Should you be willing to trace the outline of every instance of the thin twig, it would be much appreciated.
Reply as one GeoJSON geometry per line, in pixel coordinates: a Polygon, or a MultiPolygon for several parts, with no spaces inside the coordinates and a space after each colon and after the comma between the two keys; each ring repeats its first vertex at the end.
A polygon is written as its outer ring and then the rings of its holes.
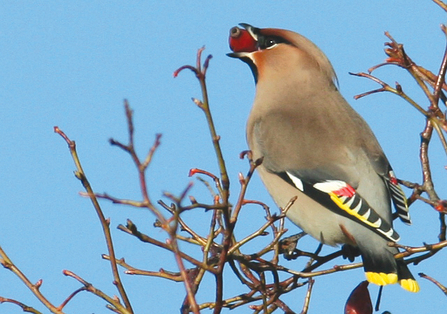
{"type": "MultiPolygon", "coordinates": [[[[63,314],[62,310],[55,306],[44,296],[40,290],[41,285],[43,280],[40,280],[34,285],[27,277],[12,261],[8,256],[4,250],[0,246],[0,264],[4,267],[12,272],[24,282],[24,283],[31,291],[36,297],[41,302],[53,313],[59,314],[63,314]]],[[[21,304],[15,303],[19,306],[21,304]]],[[[10,300],[12,299],[7,299],[10,300]]]]}
{"type": "Polygon", "coordinates": [[[87,192],[94,207],[102,227],[108,250],[108,254],[110,257],[110,263],[114,279],[114,283],[116,286],[122,299],[126,309],[126,313],[133,313],[132,307],[121,280],[118,270],[116,260],[114,247],[110,230],[110,224],[109,220],[105,218],[96,196],[85,174],[76,151],[76,145],[74,141],[70,140],[66,134],[56,126],[53,130],[60,135],[67,143],[74,162],[77,170],[75,175],[81,182],[87,192]]]}
{"type": "Polygon", "coordinates": [[[143,197],[143,201],[142,204],[152,212],[162,224],[164,227],[166,224],[166,219],[160,212],[153,204],[149,196],[148,187],[147,189],[146,171],[149,165],[153,158],[154,153],[161,143],[160,141],[161,137],[161,134],[156,134],[155,140],[148,153],[144,161],[142,163],[135,150],[134,137],[133,112],[130,107],[127,101],[125,101],[125,110],[128,127],[128,141],[127,145],[123,144],[118,141],[114,139],[109,140],[110,144],[118,147],[122,149],[130,155],[137,169],[138,173],[140,189],[143,197]]]}
{"type": "Polygon", "coordinates": [[[433,2],[434,2],[440,6],[443,10],[447,12],[447,3],[446,5],[443,1],[439,0],[433,0],[433,2]]]}
{"type": "Polygon", "coordinates": [[[86,281],[79,276],[72,272],[73,271],[64,270],[63,273],[65,275],[73,278],[77,280],[82,284],[83,284],[85,288],[84,290],[90,292],[103,299],[107,302],[119,313],[125,314],[129,314],[132,313],[129,309],[125,308],[119,301],[118,299],[109,296],[100,290],[95,287],[90,283],[86,281]]]}
{"type": "Polygon", "coordinates": [[[441,289],[443,293],[447,296],[447,287],[443,285],[433,278],[423,273],[419,273],[419,276],[428,280],[432,282],[441,289]]]}
{"type": "Polygon", "coordinates": [[[42,314],[41,312],[37,310],[32,307],[28,306],[23,303],[13,299],[8,298],[0,297],[0,304],[3,303],[9,303],[14,304],[18,306],[22,309],[23,312],[33,313],[36,314],[42,314]]]}
{"type": "Polygon", "coordinates": [[[308,312],[310,301],[311,294],[314,282],[314,281],[311,277],[308,282],[308,288],[305,299],[305,302],[303,306],[303,310],[302,310],[301,314],[305,314],[308,312]]]}
{"type": "MultiPolygon", "coordinates": [[[[158,246],[172,252],[171,246],[165,243],[152,238],[138,231],[137,227],[132,221],[128,219],[126,226],[118,225],[118,229],[134,236],[138,238],[140,241],[158,246]]],[[[180,251],[180,256],[184,259],[197,266],[205,269],[210,272],[214,273],[214,269],[205,265],[199,261],[180,251]]]]}

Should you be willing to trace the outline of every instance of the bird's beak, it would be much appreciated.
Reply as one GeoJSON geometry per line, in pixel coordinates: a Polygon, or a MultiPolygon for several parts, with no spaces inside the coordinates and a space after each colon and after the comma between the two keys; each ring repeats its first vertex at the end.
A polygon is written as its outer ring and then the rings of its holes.
{"type": "Polygon", "coordinates": [[[239,23],[239,25],[243,27],[251,36],[257,43],[258,41],[258,34],[260,30],[259,28],[256,28],[249,24],[245,23],[239,23]]]}

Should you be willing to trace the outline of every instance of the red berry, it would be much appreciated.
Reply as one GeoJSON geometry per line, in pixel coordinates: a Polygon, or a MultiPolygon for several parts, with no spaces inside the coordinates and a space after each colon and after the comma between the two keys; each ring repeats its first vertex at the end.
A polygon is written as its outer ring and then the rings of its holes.
{"type": "Polygon", "coordinates": [[[229,43],[230,47],[230,49],[234,52],[252,52],[256,50],[257,50],[257,43],[256,41],[250,34],[247,30],[238,28],[239,27],[234,27],[230,29],[229,43]]]}

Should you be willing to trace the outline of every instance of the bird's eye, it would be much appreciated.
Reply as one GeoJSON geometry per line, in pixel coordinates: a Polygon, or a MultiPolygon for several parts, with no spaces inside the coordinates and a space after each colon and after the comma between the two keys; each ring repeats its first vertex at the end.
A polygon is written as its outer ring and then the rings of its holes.
{"type": "Polygon", "coordinates": [[[277,41],[273,38],[266,38],[264,45],[265,45],[265,48],[270,48],[277,44],[277,41]]]}
{"type": "Polygon", "coordinates": [[[261,49],[271,49],[278,45],[279,44],[284,42],[285,41],[281,38],[276,36],[268,36],[270,37],[265,37],[260,41],[261,43],[260,45],[261,49]]]}

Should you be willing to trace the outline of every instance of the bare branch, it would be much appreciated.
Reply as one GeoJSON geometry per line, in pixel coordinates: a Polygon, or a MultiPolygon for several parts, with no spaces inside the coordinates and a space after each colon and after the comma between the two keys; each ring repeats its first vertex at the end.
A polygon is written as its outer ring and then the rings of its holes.
{"type": "Polygon", "coordinates": [[[80,283],[84,285],[84,290],[92,293],[103,299],[111,305],[112,305],[114,310],[119,313],[125,314],[129,314],[133,312],[130,310],[126,308],[120,303],[118,299],[109,297],[109,296],[104,293],[100,290],[96,288],[90,283],[89,283],[83,279],[79,276],[72,272],[64,269],[63,274],[65,275],[73,278],[79,281],[80,283]]]}
{"type": "Polygon", "coordinates": [[[419,273],[419,276],[428,280],[432,282],[441,289],[443,293],[447,296],[447,287],[443,285],[436,280],[429,276],[423,273],[419,273]]]}
{"type": "Polygon", "coordinates": [[[81,182],[88,194],[102,226],[103,231],[107,246],[110,258],[110,264],[111,266],[115,284],[124,302],[127,313],[133,313],[132,307],[129,300],[121,280],[118,270],[115,256],[115,252],[109,225],[109,220],[105,218],[96,196],[87,178],[81,165],[80,160],[77,154],[75,142],[69,139],[64,132],[55,126],[54,131],[60,135],[68,144],[72,157],[77,169],[75,173],[76,176],[81,182]]]}

